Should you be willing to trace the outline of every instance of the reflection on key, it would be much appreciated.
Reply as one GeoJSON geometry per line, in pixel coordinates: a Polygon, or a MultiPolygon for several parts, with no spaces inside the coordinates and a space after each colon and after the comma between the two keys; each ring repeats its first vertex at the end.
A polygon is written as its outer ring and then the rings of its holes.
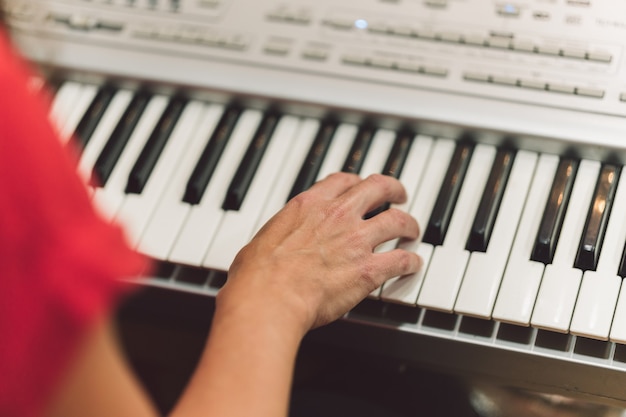
{"type": "Polygon", "coordinates": [[[366,126],[361,127],[348,154],[348,156],[341,171],[349,173],[356,173],[360,172],[362,166],[373,139],[374,131],[372,127],[366,126]]]}
{"type": "Polygon", "coordinates": [[[229,139],[239,118],[242,110],[238,107],[231,107],[224,112],[208,143],[204,149],[187,183],[183,200],[184,201],[191,204],[198,204],[214,172],[229,139]]]}
{"type": "Polygon", "coordinates": [[[467,245],[467,250],[472,251],[486,252],[499,209],[504,192],[515,156],[515,152],[508,150],[499,150],[497,154],[479,206],[478,211],[471,229],[469,239],[467,245]]]}
{"type": "Polygon", "coordinates": [[[434,245],[441,245],[445,238],[448,227],[456,206],[456,202],[468,168],[473,151],[474,145],[466,143],[459,143],[456,149],[447,171],[445,179],[439,192],[437,200],[430,219],[425,230],[423,240],[427,243],[434,245]]]}
{"type": "Polygon", "coordinates": [[[532,254],[531,259],[546,264],[552,263],[556,246],[558,241],[573,185],[578,165],[577,161],[570,159],[563,159],[559,164],[552,186],[549,198],[545,208],[543,217],[538,231],[535,245],[532,254]]]}
{"type": "Polygon", "coordinates": [[[186,99],[175,97],[171,99],[144,147],[130,172],[125,192],[138,194],[141,193],[171,135],[174,128],[187,103],[186,99]]]}
{"type": "Polygon", "coordinates": [[[80,121],[74,133],[75,140],[78,144],[79,152],[82,152],[96,129],[115,94],[115,89],[110,86],[105,86],[100,89],[80,121]]]}
{"type": "Polygon", "coordinates": [[[288,196],[288,200],[311,187],[316,180],[319,171],[337,126],[336,122],[331,120],[327,120],[323,122],[321,127],[301,169],[288,196]]]}
{"type": "Polygon", "coordinates": [[[222,206],[224,210],[239,210],[243,202],[249,188],[254,178],[256,172],[266,151],[269,146],[273,133],[280,117],[278,114],[271,112],[264,117],[237,170],[227,192],[222,206]]]}
{"type": "Polygon", "coordinates": [[[524,205],[520,223],[506,267],[493,312],[493,318],[505,322],[521,325],[528,326],[542,276],[545,267],[543,263],[531,260],[531,254],[551,187],[560,159],[554,155],[543,154],[539,158],[534,174],[527,199],[524,205]]]}
{"type": "Polygon", "coordinates": [[[561,332],[568,331],[582,276],[582,270],[573,267],[574,261],[586,218],[587,213],[600,170],[600,162],[583,160],[580,164],[563,224],[560,238],[555,251],[553,262],[546,266],[531,321],[533,326],[561,332]]]}
{"type": "Polygon", "coordinates": [[[574,266],[584,271],[596,269],[601,247],[603,242],[607,224],[617,184],[617,180],[619,173],[619,168],[611,165],[605,165],[602,169],[596,187],[580,244],[574,266]]]}
{"type": "MultiPolygon", "coordinates": [[[[462,285],[454,309],[458,313],[483,318],[490,318],[497,294],[521,216],[537,161],[537,154],[520,150],[515,157],[499,209],[499,213],[493,215],[496,219],[493,225],[493,232],[485,252],[477,251],[472,253],[464,275],[462,285]]],[[[502,163],[506,163],[502,157],[504,153],[499,153],[494,168],[502,163]]],[[[492,176],[488,182],[488,188],[493,186],[492,176]]]]}
{"type": "Polygon", "coordinates": [[[50,119],[52,123],[56,128],[56,129],[60,133],[70,114],[74,104],[80,95],[83,85],[72,81],[66,81],[58,89],[51,104],[50,113],[50,119]]]}
{"type": "Polygon", "coordinates": [[[122,117],[118,123],[95,163],[91,177],[90,184],[95,185],[105,186],[116,163],[123,151],[151,98],[149,94],[144,92],[139,92],[133,98],[122,117]]]}
{"type": "Polygon", "coordinates": [[[425,307],[448,312],[452,311],[462,279],[470,254],[465,248],[472,222],[477,210],[480,200],[481,192],[485,187],[496,153],[495,147],[481,144],[475,147],[458,199],[450,224],[449,229],[441,246],[436,246],[433,253],[418,300],[418,305],[425,307]]]}
{"type": "Polygon", "coordinates": [[[626,324],[626,320],[616,314],[613,320],[622,279],[616,274],[620,259],[622,243],[626,240],[626,216],[613,214],[626,212],[626,179],[623,169],[618,180],[617,187],[614,197],[607,228],[601,251],[595,271],[589,270],[584,273],[569,332],[587,337],[604,340],[608,339],[612,321],[617,335],[619,327],[626,324]]]}

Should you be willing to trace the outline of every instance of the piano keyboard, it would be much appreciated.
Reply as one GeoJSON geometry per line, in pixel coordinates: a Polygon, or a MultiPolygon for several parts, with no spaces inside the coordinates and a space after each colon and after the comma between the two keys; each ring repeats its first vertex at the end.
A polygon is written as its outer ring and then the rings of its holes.
{"type": "MultiPolygon", "coordinates": [[[[296,116],[272,110],[245,109],[234,103],[219,104],[177,96],[66,81],[58,88],[50,114],[64,141],[74,135],[80,150],[78,169],[88,185],[95,205],[107,219],[123,224],[133,247],[158,261],[207,270],[227,271],[237,252],[289,198],[330,173],[344,170],[366,176],[377,172],[395,176],[406,186],[409,198],[404,207],[422,224],[423,240],[399,245],[422,255],[424,266],[416,275],[394,278],[371,296],[387,302],[578,335],[595,339],[626,343],[626,316],[613,315],[626,307],[626,298],[619,298],[622,279],[626,274],[626,223],[620,213],[626,210],[626,181],[621,166],[477,143],[468,135],[458,138],[439,138],[412,132],[379,128],[367,122],[360,125],[296,116]]],[[[399,242],[385,243],[387,250],[399,242]]]]}
{"type": "Polygon", "coordinates": [[[385,242],[375,250],[384,252],[399,245],[422,256],[425,265],[416,275],[391,279],[337,323],[310,334],[325,342],[396,358],[405,362],[520,389],[553,393],[621,406],[626,404],[626,268],[626,181],[623,167],[626,162],[626,67],[623,63],[625,3],[582,1],[496,3],[475,1],[345,1],[340,8],[332,1],[291,0],[280,4],[265,0],[236,4],[241,0],[121,1],[47,0],[8,0],[7,8],[15,42],[41,69],[56,89],[50,116],[65,144],[74,137],[81,154],[76,168],[103,217],[123,225],[134,248],[157,260],[158,270],[144,284],[171,291],[215,296],[227,278],[225,272],[237,252],[288,199],[331,172],[382,173],[400,178],[410,198],[402,207],[418,219],[424,236],[418,242],[385,242]]]}

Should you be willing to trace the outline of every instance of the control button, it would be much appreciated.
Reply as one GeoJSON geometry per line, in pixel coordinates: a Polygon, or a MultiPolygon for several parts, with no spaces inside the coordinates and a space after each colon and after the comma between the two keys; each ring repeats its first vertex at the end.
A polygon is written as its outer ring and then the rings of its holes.
{"type": "Polygon", "coordinates": [[[591,52],[587,52],[586,58],[589,60],[601,62],[610,63],[612,59],[612,55],[608,52],[598,51],[595,51],[591,52]]]}
{"type": "Polygon", "coordinates": [[[471,81],[484,82],[489,82],[490,77],[488,74],[472,72],[468,72],[470,73],[465,73],[463,76],[465,80],[471,81]]]}
{"type": "Polygon", "coordinates": [[[576,90],[576,94],[581,96],[597,98],[603,98],[604,96],[604,90],[592,88],[582,87],[577,87],[576,90]]]}
{"type": "Polygon", "coordinates": [[[350,55],[346,55],[342,56],[342,62],[346,64],[355,65],[367,65],[367,59],[365,56],[361,55],[353,54],[348,54],[350,55]]]}
{"type": "Polygon", "coordinates": [[[590,0],[568,0],[567,3],[568,5],[577,6],[590,6],[591,3],[590,0]]]}
{"type": "Polygon", "coordinates": [[[544,82],[536,80],[526,79],[521,79],[519,82],[519,86],[523,88],[525,88],[537,90],[544,90],[547,88],[547,84],[544,82]]]}
{"type": "Polygon", "coordinates": [[[462,42],[463,38],[462,38],[461,34],[452,32],[442,32],[437,35],[437,38],[443,41],[447,42],[458,43],[462,42]]]}
{"type": "Polygon", "coordinates": [[[549,83],[547,86],[548,91],[561,93],[566,94],[575,94],[575,87],[573,86],[561,84],[553,84],[549,83]]]}
{"type": "Polygon", "coordinates": [[[559,56],[561,52],[560,48],[550,45],[542,45],[537,48],[537,52],[540,54],[545,55],[555,56],[559,56]]]}
{"type": "Polygon", "coordinates": [[[447,6],[447,0],[424,0],[424,4],[428,7],[439,8],[443,8],[447,6]]]}
{"type": "Polygon", "coordinates": [[[486,43],[489,47],[493,48],[502,49],[509,49],[511,45],[511,43],[510,39],[504,38],[489,38],[486,43]]]}
{"type": "Polygon", "coordinates": [[[354,20],[341,18],[332,18],[334,19],[329,19],[325,21],[325,24],[335,29],[345,30],[349,30],[353,28],[354,26],[354,20]]]}
{"type": "Polygon", "coordinates": [[[496,10],[499,15],[509,17],[518,17],[520,14],[520,7],[514,4],[510,3],[503,3],[505,4],[500,4],[496,6],[496,10]]]}
{"type": "Polygon", "coordinates": [[[98,27],[98,19],[93,17],[79,14],[72,14],[66,23],[70,28],[78,30],[84,30],[86,31],[94,29],[98,27]]]}
{"type": "Polygon", "coordinates": [[[468,45],[480,46],[484,46],[486,45],[485,38],[484,36],[478,35],[468,35],[464,36],[463,41],[464,42],[468,45]]]}
{"type": "Polygon", "coordinates": [[[327,59],[328,55],[328,51],[325,49],[320,48],[316,47],[309,47],[311,48],[307,48],[302,51],[302,56],[307,59],[314,60],[322,61],[327,59]]]}
{"type": "Polygon", "coordinates": [[[449,71],[445,68],[436,66],[424,66],[420,68],[420,72],[424,73],[425,74],[434,76],[443,77],[447,76],[448,72],[449,71]]]}
{"type": "Polygon", "coordinates": [[[490,76],[490,81],[495,84],[511,86],[517,86],[518,82],[516,78],[504,76],[490,76]]]}
{"type": "Polygon", "coordinates": [[[622,92],[624,93],[621,93],[619,99],[620,97],[620,101],[625,102],[626,102],[626,92],[622,92]]]}
{"type": "Polygon", "coordinates": [[[385,23],[379,22],[373,22],[375,23],[370,23],[368,26],[368,31],[373,33],[384,34],[388,32],[388,27],[385,23]]]}
{"type": "Polygon", "coordinates": [[[416,73],[419,73],[421,68],[418,64],[411,62],[404,61],[400,61],[395,63],[396,68],[401,71],[416,73]]]}
{"type": "Polygon", "coordinates": [[[533,17],[537,20],[549,20],[550,16],[549,12],[543,11],[536,11],[533,13],[533,17]]]}
{"type": "Polygon", "coordinates": [[[565,57],[579,59],[585,59],[586,57],[586,51],[581,49],[563,49],[561,54],[565,57]]]}
{"type": "Polygon", "coordinates": [[[247,47],[249,43],[248,39],[241,35],[234,35],[229,38],[227,38],[225,43],[223,46],[229,49],[240,50],[245,50],[247,47]]]}
{"type": "Polygon", "coordinates": [[[274,42],[270,42],[264,46],[264,52],[268,54],[282,56],[286,55],[289,53],[290,47],[288,44],[284,43],[274,42]]]}
{"type": "Polygon", "coordinates": [[[380,68],[389,69],[393,68],[394,63],[392,60],[385,58],[375,57],[367,60],[367,63],[373,67],[380,68]]]}
{"type": "Polygon", "coordinates": [[[411,37],[415,31],[410,27],[408,26],[396,26],[398,27],[393,27],[388,30],[390,32],[394,34],[395,35],[400,36],[411,37]]]}
{"type": "Polygon", "coordinates": [[[532,42],[528,41],[520,40],[514,40],[511,45],[512,49],[517,50],[515,51],[527,52],[531,53],[535,52],[535,46],[532,42]]]}

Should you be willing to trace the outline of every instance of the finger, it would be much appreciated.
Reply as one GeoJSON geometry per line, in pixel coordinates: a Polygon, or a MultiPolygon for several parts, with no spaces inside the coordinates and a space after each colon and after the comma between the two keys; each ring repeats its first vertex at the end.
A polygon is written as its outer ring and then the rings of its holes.
{"type": "Polygon", "coordinates": [[[340,172],[330,174],[330,175],[314,184],[309,190],[313,193],[315,193],[326,199],[333,199],[343,194],[352,187],[361,182],[361,178],[355,174],[340,172]]]}
{"type": "Polygon", "coordinates": [[[382,204],[387,202],[394,203],[403,203],[406,199],[406,193],[402,184],[396,179],[390,176],[379,174],[373,174],[368,177],[345,192],[346,202],[357,210],[361,216],[365,215],[367,212],[382,204]]]}
{"type": "Polygon", "coordinates": [[[407,275],[416,273],[423,266],[423,261],[421,257],[415,253],[401,249],[395,249],[388,252],[373,254],[374,262],[378,267],[377,281],[376,284],[378,288],[381,285],[386,281],[394,277],[407,275]]]}
{"type": "Polygon", "coordinates": [[[415,218],[403,211],[395,208],[391,208],[374,217],[364,221],[364,232],[368,238],[373,248],[384,242],[397,238],[415,239],[419,237],[420,231],[419,226],[415,218]]]}

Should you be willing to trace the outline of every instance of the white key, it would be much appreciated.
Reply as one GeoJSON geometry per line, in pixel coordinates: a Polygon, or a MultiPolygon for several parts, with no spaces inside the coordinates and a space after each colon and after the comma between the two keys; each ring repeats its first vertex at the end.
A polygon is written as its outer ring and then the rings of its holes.
{"type": "Polygon", "coordinates": [[[174,245],[170,257],[171,261],[193,266],[201,266],[204,258],[224,214],[222,206],[228,188],[242,158],[262,118],[262,113],[255,110],[248,110],[242,113],[236,126],[225,148],[211,180],[199,204],[193,206],[174,245]]]}
{"type": "Polygon", "coordinates": [[[98,87],[94,85],[85,85],[78,96],[73,105],[69,110],[67,118],[60,131],[60,136],[63,143],[69,142],[78,124],[96,95],[98,91],[98,87]]]}
{"type": "Polygon", "coordinates": [[[521,215],[522,209],[528,193],[532,177],[537,161],[537,154],[529,152],[519,151],[516,156],[497,216],[490,241],[486,252],[472,252],[454,308],[457,313],[484,318],[490,318],[505,267],[521,215]]]}
{"type": "MultiPolygon", "coordinates": [[[[390,152],[395,141],[396,133],[392,131],[381,129],[376,132],[359,173],[363,179],[375,173],[379,174],[383,171],[390,152]]],[[[393,249],[394,241],[389,241],[378,246],[374,252],[381,253],[393,249]]],[[[381,286],[370,293],[370,297],[379,298],[383,286],[381,286]]]]}
{"type": "Polygon", "coordinates": [[[528,326],[543,273],[545,264],[531,260],[531,255],[539,227],[559,162],[558,156],[542,154],[539,158],[523,213],[504,274],[493,312],[493,318],[501,321],[521,325],[528,326]]]}
{"type": "Polygon", "coordinates": [[[329,175],[336,172],[340,172],[342,169],[358,130],[357,125],[347,124],[340,124],[337,128],[331,142],[317,176],[316,181],[319,181],[325,178],[329,175]]]}
{"type": "Polygon", "coordinates": [[[158,205],[139,243],[138,250],[147,255],[160,260],[166,260],[185,220],[193,205],[183,201],[183,199],[187,183],[199,159],[222,115],[224,107],[220,105],[212,105],[204,109],[199,123],[173,177],[162,196],[158,205]]]}
{"type": "MultiPolygon", "coordinates": [[[[424,177],[420,184],[411,206],[410,213],[418,222],[422,230],[428,221],[436,200],[455,148],[455,142],[447,139],[437,139],[434,143],[430,156],[427,160],[424,172],[424,177]]],[[[409,305],[415,305],[433,252],[433,245],[421,242],[421,237],[414,241],[401,242],[398,247],[418,254],[422,258],[423,264],[419,271],[413,274],[401,277],[395,277],[385,283],[381,296],[383,299],[409,305]]]]}
{"type": "Polygon", "coordinates": [[[60,133],[71,112],[73,105],[80,95],[83,85],[79,83],[71,81],[63,83],[57,91],[52,102],[50,110],[50,119],[55,128],[60,133]]]}
{"type": "Polygon", "coordinates": [[[255,233],[275,214],[285,205],[296,178],[315,139],[315,135],[319,129],[319,122],[314,119],[307,119],[301,123],[299,131],[293,139],[293,144],[281,170],[282,172],[274,185],[273,190],[269,198],[265,203],[263,210],[255,226],[255,233]]]}
{"type": "Polygon", "coordinates": [[[465,248],[473,220],[492,166],[496,151],[495,147],[481,144],[475,147],[457,202],[443,245],[435,247],[430,263],[418,300],[418,305],[425,307],[448,312],[452,311],[470,254],[465,248]]]}
{"type": "Polygon", "coordinates": [[[621,285],[617,304],[613,318],[613,322],[611,327],[610,336],[610,341],[626,344],[626,285],[621,285]]]}
{"type": "Polygon", "coordinates": [[[253,180],[242,204],[238,211],[227,211],[223,218],[212,244],[203,263],[204,267],[220,270],[228,270],[237,253],[251,239],[257,220],[261,214],[261,210],[266,200],[273,190],[273,185],[281,170],[300,122],[296,117],[286,116],[281,119],[258,167],[253,180]]]}
{"type": "Polygon", "coordinates": [[[125,111],[133,97],[133,93],[128,90],[121,90],[116,93],[102,117],[91,138],[85,147],[79,160],[78,168],[78,172],[87,184],[90,180],[93,166],[102,150],[125,111]]]}
{"type": "Polygon", "coordinates": [[[612,321],[616,306],[622,280],[617,274],[626,237],[626,217],[618,214],[626,213],[626,171],[622,170],[619,180],[601,250],[596,271],[585,271],[578,296],[570,328],[571,333],[587,337],[604,340],[608,339],[612,321]]]}
{"type": "MultiPolygon", "coordinates": [[[[411,205],[423,176],[430,152],[433,146],[433,138],[420,135],[413,139],[413,143],[405,162],[399,180],[405,188],[407,195],[407,199],[405,203],[392,205],[400,210],[407,211],[411,205]]],[[[387,281],[383,284],[381,292],[374,292],[373,296],[379,296],[385,299],[392,300],[395,293],[393,282],[397,281],[399,277],[395,277],[392,282],[387,281]]],[[[395,249],[398,244],[399,239],[394,239],[379,245],[376,249],[376,253],[387,252],[395,249]]]]}
{"type": "Polygon", "coordinates": [[[167,105],[168,99],[166,96],[160,95],[152,98],[145,109],[139,121],[127,143],[104,187],[105,188],[96,188],[94,194],[94,203],[101,213],[105,218],[112,221],[122,204],[126,194],[125,189],[130,171],[167,105]]]}
{"type": "Polygon", "coordinates": [[[191,101],[185,106],[150,175],[141,194],[127,193],[122,204],[116,216],[118,222],[125,225],[131,246],[135,247],[139,241],[163,192],[171,179],[175,175],[174,171],[180,166],[180,160],[191,137],[196,128],[202,114],[203,106],[200,101],[191,101]]]}
{"type": "Polygon", "coordinates": [[[568,331],[582,277],[582,271],[573,267],[575,258],[600,169],[600,162],[584,160],[580,163],[555,253],[553,263],[546,266],[531,321],[532,325],[536,327],[562,332],[568,331]]]}
{"type": "Polygon", "coordinates": [[[376,173],[380,174],[383,170],[395,140],[396,134],[395,132],[390,130],[380,129],[375,134],[372,140],[372,142],[363,162],[359,175],[363,178],[376,173]]]}

